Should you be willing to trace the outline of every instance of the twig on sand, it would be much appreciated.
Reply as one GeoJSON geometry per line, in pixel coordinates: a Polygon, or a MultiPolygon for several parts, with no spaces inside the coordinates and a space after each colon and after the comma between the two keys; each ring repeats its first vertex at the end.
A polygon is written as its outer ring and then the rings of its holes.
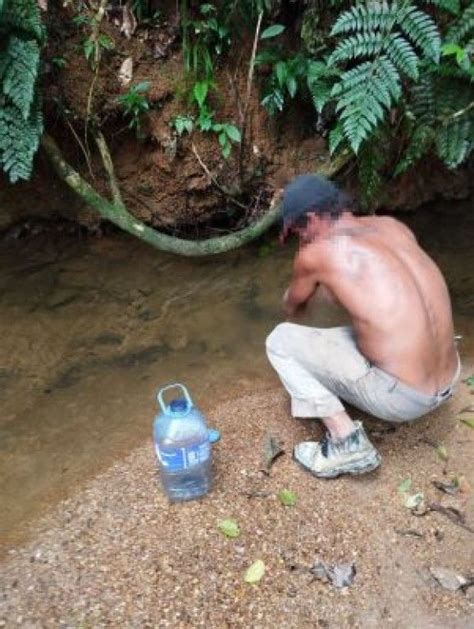
{"type": "Polygon", "coordinates": [[[440,504],[435,502],[431,502],[428,506],[428,511],[435,511],[445,516],[455,524],[459,526],[472,533],[474,533],[474,527],[471,526],[465,523],[465,517],[463,513],[457,509],[453,507],[446,507],[440,504]]]}

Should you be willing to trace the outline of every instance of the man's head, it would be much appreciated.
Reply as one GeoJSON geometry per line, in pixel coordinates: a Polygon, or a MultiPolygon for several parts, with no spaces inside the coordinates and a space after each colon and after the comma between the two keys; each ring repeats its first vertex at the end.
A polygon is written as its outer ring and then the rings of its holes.
{"type": "Polygon", "coordinates": [[[335,221],[339,219],[344,211],[352,212],[352,204],[350,198],[336,187],[331,181],[320,175],[305,174],[297,177],[284,189],[282,206],[283,234],[284,239],[292,232],[300,234],[307,229],[309,223],[319,223],[323,221],[335,221]]]}

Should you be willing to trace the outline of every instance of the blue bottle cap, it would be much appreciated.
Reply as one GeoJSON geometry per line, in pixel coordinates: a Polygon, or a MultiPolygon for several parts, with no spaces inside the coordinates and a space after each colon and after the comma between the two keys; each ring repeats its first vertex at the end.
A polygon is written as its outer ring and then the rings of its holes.
{"type": "Polygon", "coordinates": [[[174,413],[180,414],[185,413],[188,409],[188,404],[185,398],[179,398],[172,400],[169,407],[171,412],[174,413]]]}

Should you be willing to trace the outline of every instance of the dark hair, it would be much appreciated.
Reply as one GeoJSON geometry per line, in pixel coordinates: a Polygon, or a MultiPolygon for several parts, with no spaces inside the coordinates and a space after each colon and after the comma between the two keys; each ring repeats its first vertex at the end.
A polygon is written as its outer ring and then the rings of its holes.
{"type": "Polygon", "coordinates": [[[297,177],[283,190],[282,217],[285,229],[287,230],[294,226],[305,226],[307,221],[307,212],[313,212],[321,216],[326,215],[335,220],[340,217],[344,209],[352,209],[353,205],[349,196],[339,190],[337,186],[323,176],[319,175],[305,174],[297,177]]]}

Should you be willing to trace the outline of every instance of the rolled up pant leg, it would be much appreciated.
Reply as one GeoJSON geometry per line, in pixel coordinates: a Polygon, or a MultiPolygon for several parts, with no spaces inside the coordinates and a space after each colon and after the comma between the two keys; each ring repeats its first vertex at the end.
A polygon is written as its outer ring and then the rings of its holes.
{"type": "Polygon", "coordinates": [[[370,365],[357,348],[353,331],[351,327],[326,328],[315,328],[286,322],[278,325],[267,338],[266,345],[268,359],[277,372],[291,399],[292,415],[296,417],[329,417],[345,409],[339,398],[352,401],[354,397],[355,383],[369,371],[370,365]]]}

